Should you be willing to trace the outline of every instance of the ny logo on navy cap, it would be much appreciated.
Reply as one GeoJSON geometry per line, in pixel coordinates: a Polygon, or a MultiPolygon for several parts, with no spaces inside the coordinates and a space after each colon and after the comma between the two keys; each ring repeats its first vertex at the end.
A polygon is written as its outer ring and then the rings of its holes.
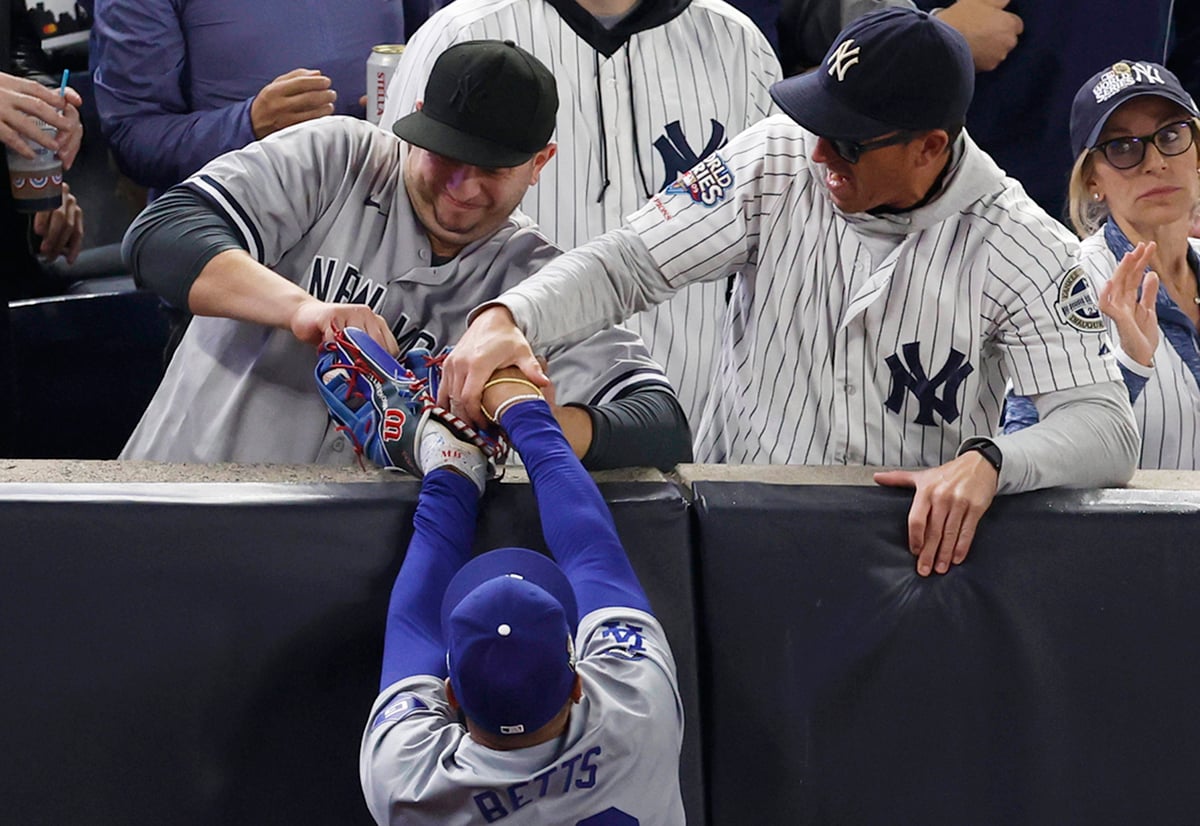
{"type": "Polygon", "coordinates": [[[770,94],[783,111],[808,130],[822,137],[866,141],[900,130],[915,131],[961,127],[974,90],[974,64],[968,44],[960,33],[926,12],[903,8],[887,8],[859,17],[841,32],[823,60],[824,69],[788,78],[771,86],[770,94]]]}
{"type": "Polygon", "coordinates": [[[827,59],[829,76],[836,76],[839,82],[844,80],[847,70],[851,67],[859,63],[860,48],[854,45],[854,39],[848,39],[840,43],[827,59]]]}

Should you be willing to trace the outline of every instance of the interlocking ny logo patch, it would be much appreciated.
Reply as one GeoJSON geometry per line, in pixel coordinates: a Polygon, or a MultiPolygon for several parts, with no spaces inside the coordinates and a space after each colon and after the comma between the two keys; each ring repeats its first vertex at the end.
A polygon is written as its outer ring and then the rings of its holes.
{"type": "Polygon", "coordinates": [[[680,121],[673,121],[665,127],[665,134],[658,137],[654,142],[655,148],[659,151],[664,163],[665,171],[664,180],[659,189],[663,189],[675,182],[678,178],[716,150],[725,142],[725,129],[723,125],[710,117],[711,131],[710,138],[699,155],[692,149],[683,131],[680,121]]]}
{"type": "Polygon", "coordinates": [[[927,377],[926,371],[920,360],[920,342],[912,342],[902,345],[903,362],[896,353],[885,359],[892,376],[891,391],[884,405],[895,414],[900,412],[906,390],[912,392],[919,404],[918,414],[914,422],[923,426],[936,426],[933,416],[935,412],[940,415],[945,423],[952,423],[961,415],[956,400],[958,388],[962,381],[973,372],[973,366],[965,361],[965,355],[952,347],[945,363],[932,378],[927,377]]]}
{"type": "Polygon", "coordinates": [[[847,70],[859,62],[860,47],[853,46],[854,40],[850,38],[842,42],[830,56],[828,62],[828,75],[835,76],[839,82],[843,81],[847,70]]]}

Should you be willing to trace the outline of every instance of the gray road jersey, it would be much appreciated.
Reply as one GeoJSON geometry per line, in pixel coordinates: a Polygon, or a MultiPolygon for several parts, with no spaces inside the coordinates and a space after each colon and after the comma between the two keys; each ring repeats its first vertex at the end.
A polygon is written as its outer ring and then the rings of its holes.
{"type": "Polygon", "coordinates": [[[630,608],[606,608],[583,617],[578,634],[584,700],[573,708],[566,736],[538,746],[510,751],[494,751],[475,742],[448,709],[442,679],[420,675],[399,681],[381,694],[372,709],[360,751],[360,774],[368,806],[378,823],[447,826],[494,823],[569,826],[607,811],[611,822],[636,822],[644,826],[680,826],[685,820],[677,772],[684,721],[674,662],[662,628],[650,615],[630,608]],[[637,820],[619,820],[619,812],[637,820]]]}
{"type": "MultiPolygon", "coordinates": [[[[389,322],[403,350],[420,345],[435,351],[457,340],[465,328],[467,311],[526,277],[560,252],[518,211],[493,236],[470,245],[449,263],[432,267],[429,240],[413,213],[402,182],[403,144],[395,137],[361,121],[336,116],[296,126],[213,161],[184,183],[204,195],[234,226],[245,249],[261,263],[325,301],[368,304],[389,322]]],[[[351,446],[332,426],[314,383],[315,350],[286,331],[223,318],[195,318],[157,392],[120,458],[168,461],[349,464],[355,460],[351,446]]],[[[666,379],[635,334],[616,327],[573,347],[547,350],[559,402],[603,403],[642,383],[666,384],[666,379]]]]}

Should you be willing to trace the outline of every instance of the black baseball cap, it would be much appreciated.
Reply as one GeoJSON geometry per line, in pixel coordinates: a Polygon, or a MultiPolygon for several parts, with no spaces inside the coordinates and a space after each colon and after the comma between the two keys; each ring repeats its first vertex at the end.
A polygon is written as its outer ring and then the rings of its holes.
{"type": "Polygon", "coordinates": [[[961,127],[973,95],[975,70],[970,48],[959,32],[924,11],[893,7],[863,15],[840,32],[820,65],[811,71],[773,84],[769,93],[782,110],[807,130],[824,137],[863,142],[897,130],[916,131],[961,127]]]}
{"type": "Polygon", "coordinates": [[[1193,118],[1200,117],[1200,113],[1192,96],[1185,91],[1176,75],[1160,64],[1143,61],[1121,60],[1102,70],[1086,81],[1076,94],[1071,108],[1070,137],[1073,154],[1077,156],[1086,149],[1094,146],[1108,119],[1118,107],[1130,99],[1141,96],[1158,96],[1177,103],[1193,118]]]}
{"type": "Polygon", "coordinates": [[[432,68],[421,109],[395,121],[392,128],[396,135],[414,145],[461,162],[492,169],[521,166],[547,145],[554,130],[558,101],[555,78],[542,62],[511,41],[479,40],[455,44],[439,55],[432,68]]]}

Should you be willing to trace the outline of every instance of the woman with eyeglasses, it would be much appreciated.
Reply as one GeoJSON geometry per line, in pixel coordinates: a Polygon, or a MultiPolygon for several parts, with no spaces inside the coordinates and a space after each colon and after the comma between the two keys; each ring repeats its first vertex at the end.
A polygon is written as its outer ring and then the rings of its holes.
{"type": "MultiPolygon", "coordinates": [[[[1174,74],[1158,64],[1122,61],[1096,74],[1078,91],[1072,106],[1070,133],[1076,159],[1067,193],[1071,222],[1082,239],[1079,264],[1098,294],[1142,436],[1140,468],[1197,469],[1200,463],[1200,240],[1188,239],[1200,200],[1200,161],[1196,141],[1200,112],[1174,74]]],[[[1013,432],[1038,420],[1033,404],[1025,397],[1009,396],[1004,432],[1013,432]]],[[[1071,294],[1053,296],[1061,312],[1070,311],[1071,294]]]]}

